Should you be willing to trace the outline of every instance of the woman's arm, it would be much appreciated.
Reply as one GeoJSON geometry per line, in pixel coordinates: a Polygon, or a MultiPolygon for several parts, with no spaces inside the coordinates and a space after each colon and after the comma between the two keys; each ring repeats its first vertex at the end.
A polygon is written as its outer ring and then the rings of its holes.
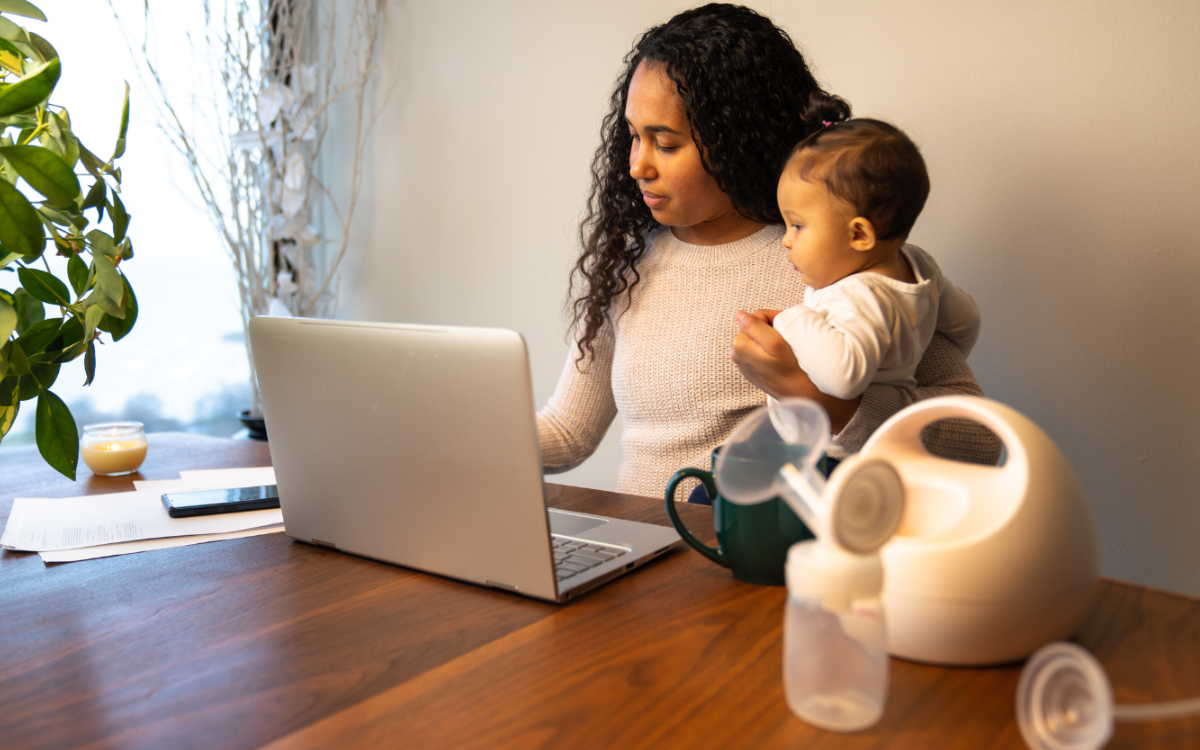
{"type": "Polygon", "coordinates": [[[614,348],[611,329],[605,328],[595,340],[594,355],[576,365],[579,349],[572,346],[555,392],[546,406],[536,416],[543,467],[546,473],[560,473],[576,467],[594,452],[617,414],[612,388],[612,365],[614,348]]]}
{"type": "MultiPolygon", "coordinates": [[[[820,393],[799,367],[787,344],[770,325],[777,311],[762,310],[753,314],[738,312],[737,319],[740,331],[734,342],[732,359],[744,376],[758,387],[774,397],[800,396],[811,398],[824,406],[829,413],[835,438],[830,454],[847,454],[859,451],[873,432],[896,412],[918,401],[942,395],[984,395],[960,350],[943,334],[935,334],[916,371],[917,386],[913,388],[889,385],[872,385],[857,399],[845,401],[820,393]]],[[[1000,456],[1001,443],[991,431],[979,424],[964,420],[942,420],[926,428],[921,435],[925,445],[935,455],[968,462],[994,465],[1000,456]]]]}

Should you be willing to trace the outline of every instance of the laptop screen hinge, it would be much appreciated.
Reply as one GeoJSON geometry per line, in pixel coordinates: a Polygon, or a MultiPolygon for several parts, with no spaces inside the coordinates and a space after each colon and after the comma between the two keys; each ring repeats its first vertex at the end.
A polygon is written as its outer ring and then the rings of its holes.
{"type": "Polygon", "coordinates": [[[312,544],[330,549],[337,550],[337,546],[335,544],[327,542],[314,538],[310,540],[312,544]]]}
{"type": "Polygon", "coordinates": [[[503,589],[513,591],[519,591],[518,586],[493,581],[491,580],[486,580],[485,583],[489,586],[503,589]]]}

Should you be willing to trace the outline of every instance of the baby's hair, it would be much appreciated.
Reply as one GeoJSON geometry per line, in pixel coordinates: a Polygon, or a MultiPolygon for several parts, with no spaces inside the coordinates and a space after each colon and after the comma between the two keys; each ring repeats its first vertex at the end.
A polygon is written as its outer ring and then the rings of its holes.
{"type": "Polygon", "coordinates": [[[851,205],[857,214],[870,221],[880,241],[905,239],[915,223],[929,194],[930,182],[924,161],[916,145],[899,129],[888,123],[871,119],[850,119],[850,106],[840,98],[815,91],[811,98],[805,119],[824,126],[794,146],[783,171],[803,180],[817,179],[835,196],[851,205]]]}

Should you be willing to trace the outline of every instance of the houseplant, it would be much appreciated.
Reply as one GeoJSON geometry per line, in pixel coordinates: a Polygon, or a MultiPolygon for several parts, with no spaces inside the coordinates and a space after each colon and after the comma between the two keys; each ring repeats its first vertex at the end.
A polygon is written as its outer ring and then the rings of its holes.
{"type": "Polygon", "coordinates": [[[124,154],[129,112],[128,85],[115,149],[106,161],[89,150],[74,135],[67,110],[48,101],[62,73],[58,54],[48,41],[13,22],[9,15],[46,21],[43,12],[25,0],[0,0],[0,329],[0,441],[8,433],[23,403],[36,401],[35,435],[39,452],[49,465],[74,480],[79,451],[78,431],[68,406],[51,390],[64,363],[83,357],[87,385],[95,376],[97,342],[105,332],[116,342],[127,335],[137,320],[137,299],[120,265],[134,255],[128,232],[130,216],[120,198],[121,171],[115,161],[124,154]]]}

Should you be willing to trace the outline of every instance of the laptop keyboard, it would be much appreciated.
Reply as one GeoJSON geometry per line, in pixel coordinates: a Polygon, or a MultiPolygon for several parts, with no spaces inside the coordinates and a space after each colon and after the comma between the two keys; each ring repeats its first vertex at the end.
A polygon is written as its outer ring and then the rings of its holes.
{"type": "Polygon", "coordinates": [[[624,555],[628,550],[621,547],[588,542],[552,534],[553,549],[557,580],[562,581],[603,563],[624,555]]]}

